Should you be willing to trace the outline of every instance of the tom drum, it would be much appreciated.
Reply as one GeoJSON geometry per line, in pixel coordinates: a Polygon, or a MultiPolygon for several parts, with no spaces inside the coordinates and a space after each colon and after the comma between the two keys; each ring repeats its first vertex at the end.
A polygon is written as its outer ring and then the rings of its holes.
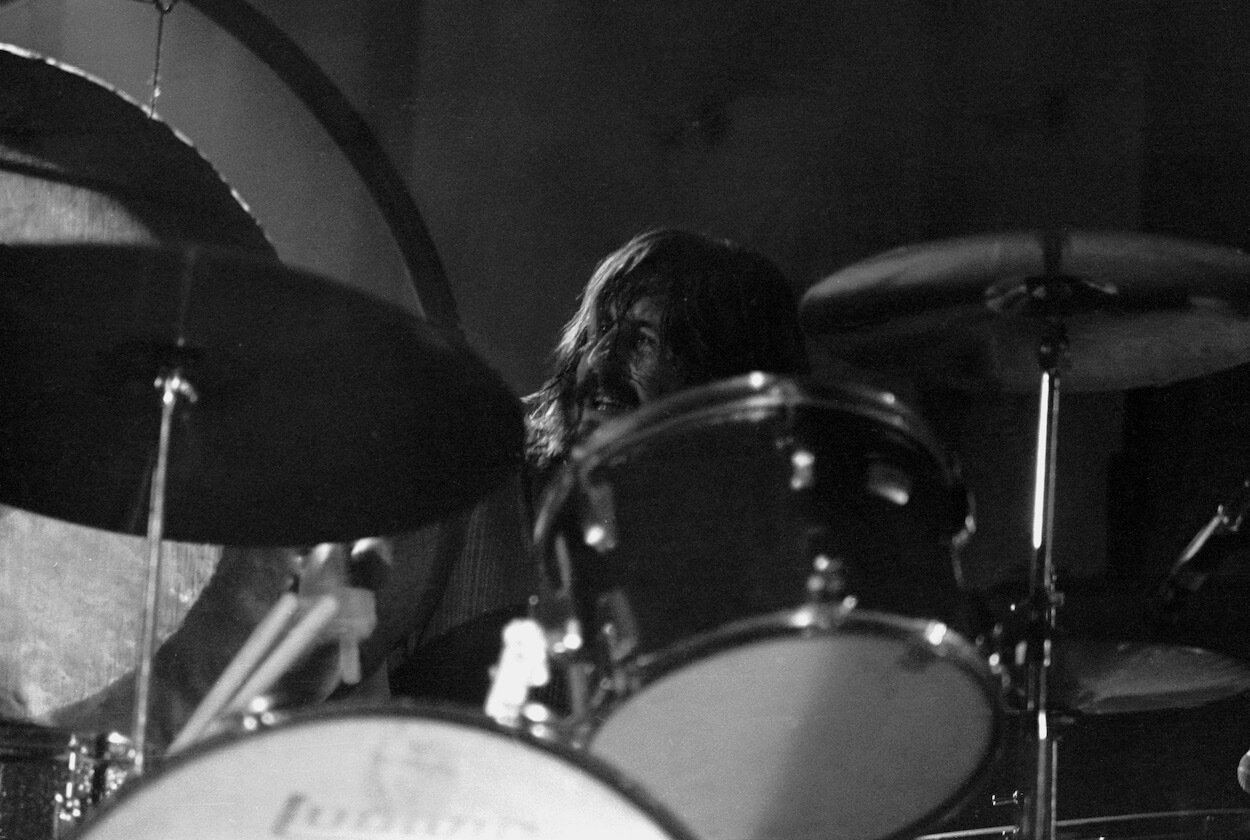
{"type": "Polygon", "coordinates": [[[679,393],[602,427],[580,447],[542,504],[536,531],[545,584],[538,615],[554,639],[562,613],[575,615],[586,644],[565,656],[575,730],[589,749],[647,786],[705,840],[832,838],[836,840],[879,840],[921,830],[961,801],[985,774],[999,743],[999,681],[962,631],[967,627],[955,548],[970,526],[970,502],[956,470],[920,417],[890,393],[847,382],[822,385],[754,374],[679,393]]]}

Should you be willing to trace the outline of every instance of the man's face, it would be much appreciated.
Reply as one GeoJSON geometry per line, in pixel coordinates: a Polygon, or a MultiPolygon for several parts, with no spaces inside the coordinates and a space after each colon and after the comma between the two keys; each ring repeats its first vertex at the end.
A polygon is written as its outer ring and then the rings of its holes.
{"type": "Polygon", "coordinates": [[[589,326],[589,343],[577,367],[575,416],[572,420],[578,440],[584,439],[600,424],[681,389],[692,383],[662,332],[663,299],[647,296],[639,299],[624,313],[611,312],[603,321],[594,316],[589,326]]]}

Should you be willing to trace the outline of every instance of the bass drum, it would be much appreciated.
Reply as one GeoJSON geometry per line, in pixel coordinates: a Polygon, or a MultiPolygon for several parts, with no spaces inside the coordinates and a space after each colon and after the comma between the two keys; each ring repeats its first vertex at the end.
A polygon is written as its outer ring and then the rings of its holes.
{"type": "Polygon", "coordinates": [[[349,840],[389,837],[449,837],[550,840],[594,837],[639,840],[692,840],[691,836],[636,787],[595,760],[465,712],[396,706],[302,713],[257,732],[215,740],[181,755],[126,789],[97,812],[74,837],[80,840],[248,840],[262,837],[349,840]]]}
{"type": "Polygon", "coordinates": [[[540,511],[537,536],[545,583],[537,612],[545,624],[571,611],[582,626],[588,650],[567,668],[574,730],[590,750],[645,784],[705,840],[830,840],[873,840],[920,832],[962,801],[989,769],[1000,741],[999,686],[987,663],[959,631],[968,627],[954,548],[968,524],[969,501],[957,473],[922,421],[893,395],[853,383],[820,385],[755,374],[679,393],[601,428],[579,449],[540,511]]]}

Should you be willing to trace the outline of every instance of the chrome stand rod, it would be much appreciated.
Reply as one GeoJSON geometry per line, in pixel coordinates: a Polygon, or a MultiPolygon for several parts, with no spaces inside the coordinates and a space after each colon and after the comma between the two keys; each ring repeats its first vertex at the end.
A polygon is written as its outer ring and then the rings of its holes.
{"type": "Polygon", "coordinates": [[[155,385],[161,392],[161,421],[156,462],[152,474],[146,535],[148,546],[143,616],[136,676],[131,740],[133,752],[132,772],[137,777],[143,774],[145,765],[152,679],[158,622],[163,558],[162,545],[165,516],[166,479],[173,417],[180,397],[194,403],[197,394],[178,368],[157,377],[155,385]]]}
{"type": "Polygon", "coordinates": [[[1026,744],[1024,789],[1026,793],[1020,828],[1020,840],[1054,840],[1056,828],[1057,737],[1050,713],[1048,680],[1059,597],[1056,592],[1053,557],[1054,518],[1060,390],[1060,372],[1066,351],[1066,335],[1061,324],[1051,322],[1039,349],[1039,363],[1042,369],[1039,406],[1030,582],[1025,669],[1025,732],[1026,744]]]}

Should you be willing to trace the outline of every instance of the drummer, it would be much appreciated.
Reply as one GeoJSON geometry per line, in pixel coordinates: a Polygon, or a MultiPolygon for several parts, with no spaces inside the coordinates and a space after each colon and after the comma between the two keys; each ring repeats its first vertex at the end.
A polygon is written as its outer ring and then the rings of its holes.
{"type": "MultiPolygon", "coordinates": [[[[764,256],[730,242],[670,228],[642,233],[605,257],[596,268],[582,294],[579,309],[565,327],[554,353],[554,375],[529,399],[527,459],[524,469],[528,510],[542,487],[568,456],[573,445],[604,422],[682,389],[757,370],[783,375],[807,373],[808,363],[792,288],[779,268],[764,256]]],[[[491,504],[481,505],[472,515],[476,544],[471,555],[462,555],[443,605],[444,622],[455,612],[473,617],[435,638],[409,645],[409,655],[391,672],[391,688],[396,694],[480,704],[488,687],[488,668],[497,658],[503,624],[525,612],[524,600],[500,607],[505,587],[472,587],[478,576],[499,580],[502,568],[511,567],[519,550],[509,542],[516,520],[498,493],[491,504]]]]}
{"type": "Polygon", "coordinates": [[[565,328],[555,350],[554,375],[530,398],[528,457],[541,476],[566,458],[573,444],[593,431],[600,423],[682,389],[753,371],[785,375],[807,373],[808,362],[792,288],[778,266],[762,255],[726,241],[677,230],[655,230],[637,236],[601,261],[586,286],[578,311],[565,328]]]}

